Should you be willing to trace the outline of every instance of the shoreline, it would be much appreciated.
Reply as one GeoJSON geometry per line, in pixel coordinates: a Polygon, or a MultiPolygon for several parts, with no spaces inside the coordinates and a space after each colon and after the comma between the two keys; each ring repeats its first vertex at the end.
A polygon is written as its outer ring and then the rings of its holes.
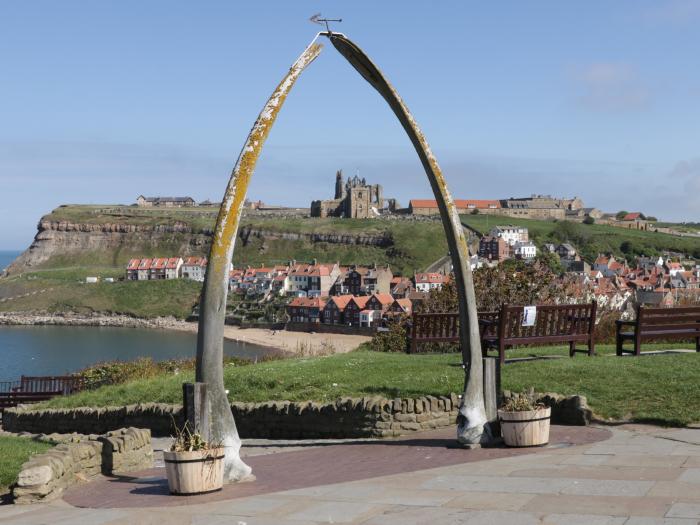
{"type": "MultiPolygon", "coordinates": [[[[367,336],[339,334],[327,334],[279,330],[275,331],[261,328],[241,328],[236,326],[226,325],[224,329],[224,339],[246,343],[282,351],[292,356],[307,356],[349,352],[371,338],[367,336]]],[[[84,315],[68,313],[60,314],[32,313],[7,313],[0,313],[0,326],[65,326],[141,328],[167,330],[197,333],[198,326],[196,322],[189,322],[170,317],[164,317],[145,319],[122,315],[110,315],[100,314],[84,315]]]]}

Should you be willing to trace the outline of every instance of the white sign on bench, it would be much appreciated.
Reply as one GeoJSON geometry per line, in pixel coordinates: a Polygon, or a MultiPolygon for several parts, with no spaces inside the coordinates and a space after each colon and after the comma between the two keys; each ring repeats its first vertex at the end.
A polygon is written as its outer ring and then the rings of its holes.
{"type": "Polygon", "coordinates": [[[523,309],[523,318],[521,326],[526,327],[530,327],[535,325],[537,314],[537,306],[524,306],[523,309]]]}

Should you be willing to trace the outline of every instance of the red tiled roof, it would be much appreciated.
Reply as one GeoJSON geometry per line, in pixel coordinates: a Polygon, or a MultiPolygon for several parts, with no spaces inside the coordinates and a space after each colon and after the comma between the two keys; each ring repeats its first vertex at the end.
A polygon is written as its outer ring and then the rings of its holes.
{"type": "Polygon", "coordinates": [[[131,259],[128,264],[127,269],[130,270],[137,270],[140,264],[140,259],[131,259]]]}
{"type": "Polygon", "coordinates": [[[208,261],[207,262],[207,258],[199,257],[189,257],[184,261],[184,265],[191,266],[206,266],[208,261]]]}
{"type": "Polygon", "coordinates": [[[334,296],[330,298],[330,302],[331,301],[336,304],[337,308],[342,311],[343,311],[349,302],[353,299],[353,295],[341,295],[339,296],[334,296]]]}
{"type": "Polygon", "coordinates": [[[416,283],[442,283],[447,281],[444,275],[440,273],[416,273],[414,278],[416,283]]]}
{"type": "Polygon", "coordinates": [[[168,258],[166,269],[177,269],[177,267],[178,263],[182,260],[178,257],[168,258]]]}
{"type": "Polygon", "coordinates": [[[637,212],[633,212],[625,215],[622,219],[622,221],[632,221],[637,220],[641,218],[641,213],[637,212]]]}
{"type": "Polygon", "coordinates": [[[294,307],[318,307],[319,309],[323,309],[326,303],[326,300],[319,297],[310,298],[304,297],[295,297],[287,306],[294,307]]]}
{"type": "Polygon", "coordinates": [[[169,259],[163,258],[154,258],[152,262],[151,269],[160,270],[160,269],[164,269],[167,264],[168,260],[169,259]]]}
{"type": "Polygon", "coordinates": [[[395,299],[394,303],[401,307],[405,312],[410,312],[412,308],[412,303],[410,299],[406,298],[395,299]]]}
{"type": "Polygon", "coordinates": [[[385,293],[376,293],[372,296],[374,297],[383,305],[389,305],[393,303],[394,302],[394,298],[389,294],[385,293]]]}
{"type": "Polygon", "coordinates": [[[353,302],[357,305],[360,310],[363,309],[370,298],[369,296],[353,296],[351,300],[353,302]]]}

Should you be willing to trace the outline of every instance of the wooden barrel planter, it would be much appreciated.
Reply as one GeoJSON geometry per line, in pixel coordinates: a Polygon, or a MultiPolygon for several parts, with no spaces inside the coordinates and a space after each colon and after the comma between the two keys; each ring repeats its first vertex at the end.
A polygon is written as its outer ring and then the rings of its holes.
{"type": "Polygon", "coordinates": [[[500,421],[502,436],[506,445],[513,447],[519,447],[542,446],[548,444],[549,440],[551,409],[550,407],[527,411],[508,411],[498,410],[498,416],[500,421]]]}
{"type": "Polygon", "coordinates": [[[176,495],[193,495],[213,492],[223,489],[223,461],[225,453],[223,448],[208,450],[185,452],[164,451],[164,459],[170,493],[176,495]]]}

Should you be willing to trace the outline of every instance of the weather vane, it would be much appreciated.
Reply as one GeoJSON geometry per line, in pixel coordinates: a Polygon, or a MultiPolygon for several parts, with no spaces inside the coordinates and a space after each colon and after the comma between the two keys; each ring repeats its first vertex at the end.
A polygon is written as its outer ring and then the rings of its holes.
{"type": "Polygon", "coordinates": [[[321,13],[316,13],[318,14],[313,15],[309,20],[314,23],[319,24],[325,24],[327,32],[330,34],[332,32],[329,26],[329,22],[342,22],[342,19],[333,19],[321,18],[321,13]]]}

